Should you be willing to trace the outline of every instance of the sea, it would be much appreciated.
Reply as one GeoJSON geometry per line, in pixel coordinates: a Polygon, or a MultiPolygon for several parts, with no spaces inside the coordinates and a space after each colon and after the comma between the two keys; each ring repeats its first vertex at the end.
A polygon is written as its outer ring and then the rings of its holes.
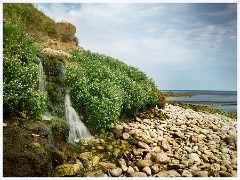
{"type": "Polygon", "coordinates": [[[197,104],[210,105],[212,108],[222,110],[228,112],[237,112],[237,91],[221,91],[203,90],[162,90],[162,92],[182,93],[192,94],[194,96],[188,97],[166,97],[167,101],[178,101],[190,104],[197,104]]]}

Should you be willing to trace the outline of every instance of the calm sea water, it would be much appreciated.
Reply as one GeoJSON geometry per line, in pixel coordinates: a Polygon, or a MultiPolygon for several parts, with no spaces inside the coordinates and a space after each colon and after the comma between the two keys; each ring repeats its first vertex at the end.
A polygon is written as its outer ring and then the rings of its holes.
{"type": "Polygon", "coordinates": [[[194,104],[201,104],[214,105],[212,106],[214,109],[218,109],[229,112],[237,112],[237,91],[218,91],[200,90],[166,90],[161,92],[185,93],[191,94],[194,96],[190,97],[167,97],[167,100],[170,101],[180,101],[185,103],[194,104]]]}

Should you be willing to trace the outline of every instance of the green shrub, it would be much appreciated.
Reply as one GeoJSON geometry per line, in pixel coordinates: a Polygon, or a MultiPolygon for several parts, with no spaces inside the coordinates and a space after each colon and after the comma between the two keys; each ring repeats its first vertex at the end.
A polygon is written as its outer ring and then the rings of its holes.
{"type": "Polygon", "coordinates": [[[158,108],[163,109],[165,107],[166,101],[164,94],[159,90],[158,93],[158,105],[157,103],[158,107],[158,108]]]}
{"type": "Polygon", "coordinates": [[[107,56],[96,53],[91,53],[90,51],[86,51],[81,55],[76,53],[72,53],[73,56],[72,61],[79,63],[79,66],[68,65],[66,73],[65,81],[68,89],[73,101],[73,104],[77,110],[86,116],[86,121],[91,130],[101,131],[105,131],[112,127],[118,118],[136,114],[140,111],[150,108],[156,105],[158,101],[158,91],[153,81],[148,78],[143,72],[133,67],[127,65],[122,62],[107,56]]]}
{"type": "Polygon", "coordinates": [[[40,117],[41,111],[44,106],[44,99],[46,98],[44,93],[38,91],[38,60],[36,54],[39,49],[33,45],[31,39],[22,33],[17,26],[4,25],[3,28],[3,108],[4,116],[21,116],[25,118],[36,118],[40,117]]]}

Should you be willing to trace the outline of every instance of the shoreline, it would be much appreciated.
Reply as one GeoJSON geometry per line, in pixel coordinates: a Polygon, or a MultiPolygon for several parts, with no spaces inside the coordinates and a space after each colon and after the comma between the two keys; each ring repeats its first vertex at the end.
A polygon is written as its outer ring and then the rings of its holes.
{"type": "MultiPolygon", "coordinates": [[[[189,108],[186,109],[182,107],[173,105],[167,103],[164,109],[155,108],[145,113],[141,113],[130,122],[121,122],[113,129],[112,134],[104,138],[94,138],[89,142],[94,144],[94,149],[101,149],[101,152],[107,151],[112,153],[113,158],[117,158],[115,162],[101,157],[105,155],[94,155],[98,160],[97,164],[105,170],[97,170],[86,173],[87,177],[99,176],[104,177],[237,177],[237,123],[236,119],[232,119],[222,115],[200,112],[195,111],[189,108]]],[[[93,152],[83,149],[84,153],[80,155],[93,152]]]]}

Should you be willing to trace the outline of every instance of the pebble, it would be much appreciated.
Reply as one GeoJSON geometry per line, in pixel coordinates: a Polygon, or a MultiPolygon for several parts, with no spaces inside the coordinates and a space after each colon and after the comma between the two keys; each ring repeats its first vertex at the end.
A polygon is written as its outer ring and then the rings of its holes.
{"type": "Polygon", "coordinates": [[[136,137],[138,147],[130,152],[129,155],[119,160],[118,168],[116,167],[111,167],[111,175],[117,177],[121,176],[142,177],[150,176],[161,177],[207,177],[214,176],[228,177],[237,176],[237,149],[236,145],[237,141],[236,134],[237,123],[233,119],[227,118],[221,115],[207,113],[197,112],[190,109],[185,109],[180,107],[167,104],[163,110],[159,110],[169,116],[168,119],[161,120],[152,118],[150,119],[142,119],[137,117],[135,122],[132,122],[130,125],[122,124],[123,129],[122,139],[128,140],[132,135],[136,137]]]}
{"type": "Polygon", "coordinates": [[[119,177],[122,173],[122,169],[120,168],[116,168],[114,169],[113,169],[110,171],[111,175],[115,177],[119,177]]]}

